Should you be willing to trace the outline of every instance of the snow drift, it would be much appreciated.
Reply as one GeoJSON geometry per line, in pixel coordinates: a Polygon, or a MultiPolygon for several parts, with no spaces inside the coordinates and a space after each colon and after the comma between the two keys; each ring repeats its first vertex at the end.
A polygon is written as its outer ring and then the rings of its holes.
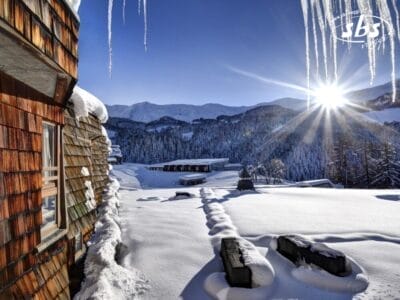
{"type": "MultiPolygon", "coordinates": [[[[216,292],[221,288],[227,290],[226,293],[230,294],[229,290],[238,291],[239,295],[245,295],[249,299],[257,299],[256,295],[261,295],[265,296],[265,288],[270,286],[274,282],[275,273],[273,268],[267,259],[258,250],[252,243],[240,237],[229,216],[225,212],[224,208],[218,201],[214,193],[211,189],[207,189],[203,188],[200,192],[204,206],[204,210],[207,215],[207,224],[210,229],[210,235],[213,235],[212,241],[217,253],[220,251],[221,239],[224,237],[234,237],[238,239],[245,264],[251,269],[252,275],[252,285],[254,289],[249,289],[231,288],[225,280],[219,280],[220,273],[212,273],[205,282],[205,289],[213,297],[220,299],[220,295],[216,292]],[[260,288],[264,291],[260,292],[260,288]]],[[[222,296],[222,299],[227,298],[222,296]]]]}
{"type": "Polygon", "coordinates": [[[85,278],[80,291],[75,297],[76,300],[91,299],[134,299],[143,293],[148,289],[148,283],[142,274],[137,270],[127,269],[117,263],[115,259],[116,255],[116,248],[121,242],[121,230],[119,224],[118,210],[119,204],[119,194],[118,196],[119,182],[112,178],[109,184],[102,204],[99,210],[100,217],[95,226],[95,233],[90,242],[88,253],[85,262],[85,278]]]}

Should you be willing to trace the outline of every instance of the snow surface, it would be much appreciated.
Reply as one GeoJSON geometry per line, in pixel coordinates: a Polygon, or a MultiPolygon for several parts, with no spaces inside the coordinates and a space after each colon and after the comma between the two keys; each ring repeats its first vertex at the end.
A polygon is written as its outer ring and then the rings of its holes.
{"type": "Polygon", "coordinates": [[[116,247],[122,242],[118,211],[119,201],[118,194],[119,184],[117,180],[112,179],[100,210],[100,217],[95,226],[95,233],[90,242],[89,248],[85,262],[85,279],[79,293],[75,295],[75,300],[92,299],[130,299],[135,298],[148,289],[148,283],[142,274],[138,270],[125,268],[117,263],[115,259],[116,255],[116,247]]]}
{"type": "Polygon", "coordinates": [[[398,284],[400,273],[397,267],[400,263],[400,213],[399,190],[357,190],[285,187],[273,188],[259,185],[254,192],[239,192],[234,189],[237,179],[237,172],[222,171],[208,174],[207,182],[200,187],[180,188],[177,184],[178,178],[186,173],[150,171],[144,165],[127,164],[114,167],[113,173],[121,182],[121,202],[119,223],[122,228],[122,239],[130,251],[121,262],[124,268],[140,270],[149,281],[150,289],[140,296],[145,299],[288,299],[393,299],[400,298],[398,284]],[[301,234],[313,241],[325,244],[347,255],[353,266],[353,273],[347,277],[336,277],[315,267],[296,266],[276,252],[274,244],[277,234],[301,234]],[[256,275],[253,289],[230,288],[226,281],[218,252],[221,239],[225,236],[236,236],[243,242],[241,246],[247,249],[247,260],[256,275]],[[190,192],[195,197],[171,201],[176,191],[190,192]]]}
{"type": "Polygon", "coordinates": [[[400,122],[400,108],[389,108],[381,111],[373,111],[365,113],[363,114],[366,116],[371,119],[378,121],[380,123],[396,121],[400,122]]]}
{"type": "Polygon", "coordinates": [[[95,96],[89,92],[83,89],[78,86],[75,86],[70,100],[71,100],[74,106],[75,115],[78,119],[82,117],[87,117],[90,113],[94,115],[103,123],[107,122],[108,118],[108,113],[106,108],[104,104],[95,96]]]}

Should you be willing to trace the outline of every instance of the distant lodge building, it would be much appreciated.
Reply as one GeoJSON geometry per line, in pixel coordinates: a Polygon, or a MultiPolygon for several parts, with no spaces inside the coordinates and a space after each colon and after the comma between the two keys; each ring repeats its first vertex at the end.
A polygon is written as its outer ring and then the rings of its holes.
{"type": "Polygon", "coordinates": [[[223,170],[225,165],[229,162],[229,158],[219,158],[217,159],[193,159],[177,160],[160,164],[155,164],[148,167],[149,170],[156,170],[170,172],[210,172],[216,170],[223,170]]]}
{"type": "Polygon", "coordinates": [[[96,206],[101,202],[103,190],[108,182],[108,143],[98,115],[77,115],[75,104],[69,101],[77,80],[79,21],[74,12],[64,0],[0,0],[0,193],[0,299],[70,299],[70,269],[85,254],[87,242],[93,232],[96,219],[96,206]]]}
{"type": "Polygon", "coordinates": [[[200,174],[188,174],[190,175],[181,176],[179,179],[179,183],[182,185],[187,185],[187,186],[191,185],[195,185],[200,184],[206,182],[206,175],[200,174]]]}

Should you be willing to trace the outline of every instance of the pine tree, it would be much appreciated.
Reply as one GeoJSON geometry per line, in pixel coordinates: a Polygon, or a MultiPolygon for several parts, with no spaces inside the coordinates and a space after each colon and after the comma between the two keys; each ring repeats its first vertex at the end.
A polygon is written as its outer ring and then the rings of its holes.
{"type": "Polygon", "coordinates": [[[400,187],[400,164],[395,148],[391,142],[385,142],[379,159],[377,159],[376,172],[373,177],[371,181],[371,185],[381,188],[396,188],[400,187]]]}

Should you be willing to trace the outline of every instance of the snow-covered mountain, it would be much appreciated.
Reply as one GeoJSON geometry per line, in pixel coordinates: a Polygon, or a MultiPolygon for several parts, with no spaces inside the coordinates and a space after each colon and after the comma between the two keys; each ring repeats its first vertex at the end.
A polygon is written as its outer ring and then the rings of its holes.
{"type": "MultiPolygon", "coordinates": [[[[174,119],[189,122],[199,118],[208,119],[214,119],[221,115],[231,116],[242,113],[259,106],[278,105],[282,107],[297,111],[304,111],[307,107],[307,103],[304,99],[288,98],[283,98],[268,102],[262,102],[258,104],[249,106],[229,106],[212,103],[201,105],[179,104],[160,105],[148,102],[142,102],[129,105],[112,105],[106,106],[111,117],[123,118],[141,122],[149,122],[158,120],[163,117],[170,117],[174,119]]],[[[391,82],[385,84],[361,90],[350,92],[346,94],[346,98],[353,102],[363,106],[368,110],[380,110],[391,107],[390,103],[386,100],[390,98],[390,94],[392,90],[391,82]]],[[[397,85],[399,88],[398,94],[400,94],[400,80],[398,80],[397,85]]]]}
{"type": "Polygon", "coordinates": [[[198,118],[215,118],[220,115],[232,115],[241,113],[249,109],[251,107],[244,106],[237,107],[211,103],[202,105],[174,104],[166,105],[160,105],[147,102],[141,102],[129,106],[125,105],[112,105],[107,107],[109,113],[111,117],[118,117],[143,122],[150,122],[166,116],[171,117],[175,119],[189,122],[198,118]]]}
{"type": "MultiPolygon", "coordinates": [[[[345,95],[346,98],[353,102],[358,103],[364,103],[370,100],[375,99],[383,95],[392,93],[392,82],[389,82],[384,84],[364,89],[350,92],[345,95]]],[[[398,93],[400,90],[400,80],[397,80],[396,84],[398,93]]]]}
{"type": "Polygon", "coordinates": [[[147,123],[137,122],[119,118],[111,118],[106,125],[107,130],[113,131],[113,142],[120,145],[126,160],[131,162],[154,163],[183,158],[227,157],[236,162],[248,159],[258,146],[259,141],[281,127],[298,113],[279,106],[261,106],[233,116],[220,116],[214,119],[197,119],[192,122],[177,121],[170,118],[165,118],[147,123]]]}
{"type": "Polygon", "coordinates": [[[362,174],[365,151],[374,159],[378,159],[387,139],[393,142],[396,151],[400,154],[400,134],[379,122],[372,121],[363,114],[355,111],[339,111],[333,115],[327,114],[322,107],[312,112],[308,111],[299,112],[278,106],[269,105],[254,108],[243,113],[231,116],[220,116],[214,119],[197,119],[191,122],[186,122],[167,117],[147,123],[137,122],[119,118],[111,118],[105,127],[113,133],[113,142],[120,145],[126,162],[153,163],[188,158],[228,157],[230,161],[254,164],[266,162],[274,158],[280,158],[287,167],[287,179],[304,180],[326,177],[331,163],[337,161],[339,155],[347,157],[347,178],[355,184],[358,174],[362,174]],[[368,143],[368,150],[364,149],[368,143]],[[382,139],[383,134],[386,139],[382,139]]]}
{"type": "Polygon", "coordinates": [[[298,111],[302,111],[306,109],[307,107],[307,101],[305,100],[295,98],[291,98],[287,97],[288,98],[282,98],[275,100],[274,101],[260,104],[258,105],[277,105],[294,110],[298,111]]]}

